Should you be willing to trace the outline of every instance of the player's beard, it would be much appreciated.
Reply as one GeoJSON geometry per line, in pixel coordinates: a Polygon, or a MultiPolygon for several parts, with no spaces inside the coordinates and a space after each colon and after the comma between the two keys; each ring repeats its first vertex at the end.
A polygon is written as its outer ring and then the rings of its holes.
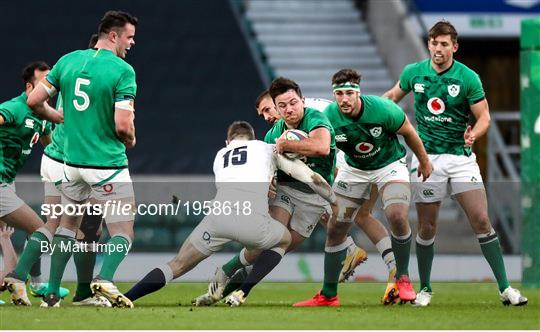
{"type": "Polygon", "coordinates": [[[443,54],[434,54],[432,57],[432,59],[433,63],[439,66],[442,66],[446,64],[448,60],[448,58],[443,54]],[[436,56],[439,55],[441,56],[436,56]]]}
{"type": "Polygon", "coordinates": [[[352,104],[350,103],[343,103],[339,106],[342,113],[347,114],[352,114],[354,110],[354,108],[352,104]]]}

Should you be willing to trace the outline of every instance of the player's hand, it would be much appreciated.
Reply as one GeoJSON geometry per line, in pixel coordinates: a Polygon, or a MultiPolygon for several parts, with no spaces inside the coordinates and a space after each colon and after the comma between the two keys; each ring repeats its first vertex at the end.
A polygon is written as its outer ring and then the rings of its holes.
{"type": "Polygon", "coordinates": [[[63,112],[62,110],[55,111],[55,110],[51,108],[50,111],[49,113],[48,111],[48,120],[52,122],[57,124],[61,124],[64,123],[64,119],[63,112]]]}
{"type": "Polygon", "coordinates": [[[285,151],[285,146],[284,146],[287,140],[285,140],[285,139],[281,137],[277,139],[276,140],[275,148],[276,152],[277,152],[281,154],[285,151]]]}
{"type": "Polygon", "coordinates": [[[270,183],[268,194],[268,196],[270,199],[274,199],[276,197],[277,193],[277,181],[276,177],[273,177],[270,183]]]}
{"type": "Polygon", "coordinates": [[[124,143],[124,144],[127,149],[131,149],[132,148],[136,145],[136,139],[134,136],[132,140],[126,140],[124,143]]]}
{"type": "Polygon", "coordinates": [[[422,176],[422,182],[425,182],[429,177],[431,174],[433,170],[433,166],[430,160],[426,163],[419,163],[419,165],[417,169],[417,173],[418,177],[422,176]]]}
{"type": "Polygon", "coordinates": [[[0,228],[0,238],[5,239],[9,239],[14,232],[14,227],[4,226],[0,228]]]}
{"type": "Polygon", "coordinates": [[[472,130],[472,126],[468,125],[468,126],[464,134],[464,138],[465,146],[468,147],[472,146],[476,139],[476,136],[472,130]]]}

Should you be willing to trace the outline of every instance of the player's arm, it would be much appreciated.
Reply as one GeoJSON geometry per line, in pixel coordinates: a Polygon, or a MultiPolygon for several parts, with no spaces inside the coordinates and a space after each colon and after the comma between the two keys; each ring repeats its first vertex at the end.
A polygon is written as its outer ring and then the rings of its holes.
{"type": "Polygon", "coordinates": [[[330,146],[331,140],[330,131],[324,127],[320,127],[310,131],[308,138],[299,141],[287,140],[281,137],[276,140],[276,151],[280,153],[287,152],[295,152],[308,157],[322,157],[327,156],[330,152],[330,146]]]}
{"type": "Polygon", "coordinates": [[[43,147],[45,147],[51,143],[52,141],[50,133],[49,135],[44,135],[40,137],[40,143],[41,143],[43,147]]]}
{"type": "Polygon", "coordinates": [[[275,153],[274,156],[276,166],[281,170],[290,176],[298,180],[307,184],[313,190],[331,204],[336,204],[337,199],[331,187],[321,175],[312,170],[304,163],[301,160],[297,159],[292,160],[287,158],[280,154],[275,153]]]}
{"type": "Polygon", "coordinates": [[[49,97],[53,97],[56,93],[56,88],[51,84],[45,78],[34,88],[28,97],[27,102],[28,107],[41,118],[55,123],[63,123],[64,118],[63,113],[58,111],[49,105],[47,101],[49,97]]]}
{"type": "Polygon", "coordinates": [[[476,120],[474,127],[468,126],[464,134],[465,146],[469,147],[472,146],[476,139],[484,135],[487,131],[490,125],[491,120],[489,112],[489,108],[487,100],[484,98],[483,100],[476,103],[470,106],[472,113],[476,120]]]}
{"type": "Polygon", "coordinates": [[[396,103],[400,101],[405,97],[407,93],[401,89],[400,85],[400,81],[398,81],[392,88],[384,93],[383,96],[388,98],[396,103]]]}
{"type": "Polygon", "coordinates": [[[134,119],[135,117],[134,113],[133,100],[124,100],[122,101],[117,101],[115,104],[115,127],[117,135],[127,148],[133,148],[136,143],[135,130],[134,119]]]}
{"type": "Polygon", "coordinates": [[[432,165],[422,142],[416,131],[406,116],[402,126],[398,129],[397,133],[403,136],[407,144],[419,160],[418,173],[419,176],[422,175],[424,181],[429,177],[433,169],[432,165]]]}

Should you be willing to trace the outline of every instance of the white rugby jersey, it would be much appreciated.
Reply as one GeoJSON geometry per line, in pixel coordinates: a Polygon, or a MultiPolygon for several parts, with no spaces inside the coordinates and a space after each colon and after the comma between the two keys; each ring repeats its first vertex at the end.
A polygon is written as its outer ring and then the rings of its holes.
{"type": "Polygon", "coordinates": [[[246,200],[250,200],[254,206],[254,209],[265,209],[258,212],[266,212],[268,209],[268,192],[269,184],[273,176],[276,169],[273,153],[274,146],[258,140],[234,140],[226,147],[221,149],[217,154],[214,161],[213,167],[217,192],[215,200],[226,200],[231,201],[246,200]]]}

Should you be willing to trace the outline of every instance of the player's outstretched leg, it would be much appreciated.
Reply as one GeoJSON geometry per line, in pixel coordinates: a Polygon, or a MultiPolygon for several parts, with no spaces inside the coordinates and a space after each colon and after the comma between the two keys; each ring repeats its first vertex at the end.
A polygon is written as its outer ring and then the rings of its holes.
{"type": "Polygon", "coordinates": [[[148,273],[127,292],[124,295],[132,302],[140,298],[149,294],[157,291],[165,286],[169,281],[173,280],[173,272],[171,268],[167,263],[163,265],[155,268],[148,273]]]}
{"type": "Polygon", "coordinates": [[[125,293],[125,297],[131,302],[149,294],[157,291],[165,286],[170,281],[179,277],[193,269],[197,264],[208,257],[209,255],[201,252],[193,246],[189,237],[183,244],[178,253],[173,259],[166,264],[155,268],[151,271],[132,287],[129,291],[125,293]]]}

